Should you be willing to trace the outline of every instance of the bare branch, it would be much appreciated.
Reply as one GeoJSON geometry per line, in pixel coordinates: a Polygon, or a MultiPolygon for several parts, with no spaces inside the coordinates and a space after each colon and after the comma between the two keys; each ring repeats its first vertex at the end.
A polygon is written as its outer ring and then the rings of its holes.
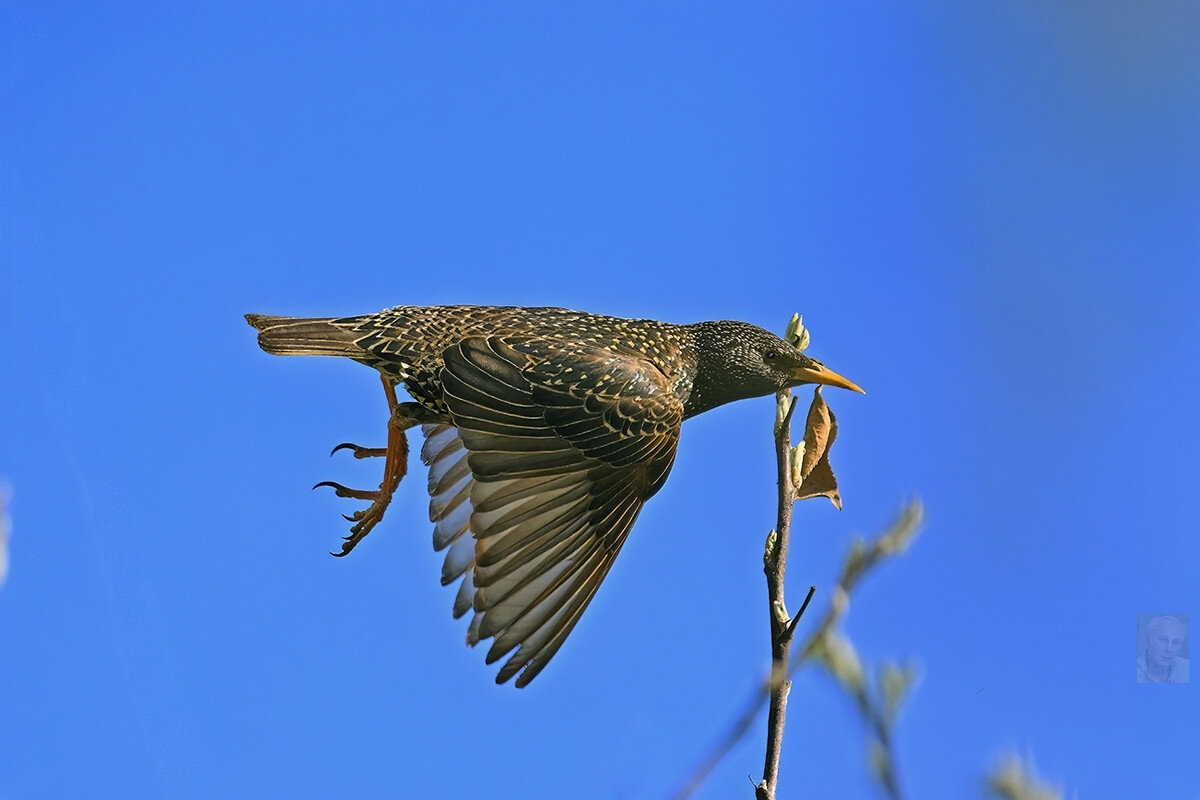
{"type": "MultiPolygon", "coordinates": [[[[789,618],[785,597],[785,577],[794,504],[800,498],[826,496],[840,509],[842,500],[827,456],[837,434],[837,421],[816,386],[801,443],[793,448],[790,425],[798,402],[787,388],[777,393],[774,431],[777,466],[777,524],[767,537],[764,555],[771,643],[771,671],[769,677],[716,748],[675,796],[680,800],[689,796],[730,749],[749,729],[764,701],[768,706],[767,733],[763,778],[755,788],[756,800],[775,800],[791,673],[828,641],[828,634],[844,612],[850,589],[880,557],[899,551],[901,544],[879,544],[895,533],[895,529],[874,542],[870,550],[858,542],[847,558],[840,583],[825,617],[806,643],[795,663],[791,662],[793,642],[797,626],[817,589],[813,585],[797,614],[789,618]]],[[[792,316],[783,339],[802,351],[810,339],[799,315],[792,316]]]]}
{"type": "Polygon", "coordinates": [[[755,790],[757,800],[771,800],[775,798],[790,683],[788,676],[792,637],[796,625],[787,617],[784,587],[795,489],[792,470],[790,422],[795,409],[796,400],[787,389],[777,394],[777,422],[775,429],[778,489],[777,523],[775,531],[768,539],[764,562],[768,594],[771,641],[771,674],[769,682],[767,738],[763,777],[755,790]]]}
{"type": "MultiPolygon", "coordinates": [[[[904,509],[888,531],[869,543],[856,542],[846,557],[838,583],[831,596],[830,604],[814,628],[801,643],[794,645],[795,652],[789,667],[789,677],[793,677],[803,666],[814,664],[814,656],[840,622],[847,609],[849,597],[865,577],[886,560],[902,552],[915,536],[922,518],[922,505],[914,501],[904,509]]],[[[769,679],[759,684],[721,738],[681,788],[673,796],[673,800],[687,800],[736,745],[750,730],[768,699],[771,683],[769,679]]]]}

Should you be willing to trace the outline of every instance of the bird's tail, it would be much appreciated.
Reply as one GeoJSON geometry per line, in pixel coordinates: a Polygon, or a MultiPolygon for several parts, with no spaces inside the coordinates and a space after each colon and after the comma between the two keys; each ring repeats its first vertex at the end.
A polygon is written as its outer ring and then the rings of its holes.
{"type": "Polygon", "coordinates": [[[249,324],[257,330],[259,346],[266,352],[281,355],[315,355],[352,356],[362,352],[355,344],[358,335],[336,324],[334,318],[305,318],[248,314],[244,316],[249,324]]]}

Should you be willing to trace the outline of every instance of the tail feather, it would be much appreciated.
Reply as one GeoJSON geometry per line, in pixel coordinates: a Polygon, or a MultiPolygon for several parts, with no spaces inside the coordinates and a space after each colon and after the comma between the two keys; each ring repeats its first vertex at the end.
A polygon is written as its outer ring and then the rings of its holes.
{"type": "Polygon", "coordinates": [[[361,352],[355,344],[358,335],[335,324],[335,318],[304,318],[247,314],[246,321],[258,331],[258,344],[265,352],[281,355],[314,355],[353,356],[361,352]]]}

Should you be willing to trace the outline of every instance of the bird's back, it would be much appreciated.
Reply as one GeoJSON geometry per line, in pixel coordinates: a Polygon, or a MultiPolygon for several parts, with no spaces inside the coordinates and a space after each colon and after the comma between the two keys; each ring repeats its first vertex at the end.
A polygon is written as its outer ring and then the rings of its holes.
{"type": "Polygon", "coordinates": [[[693,343],[686,326],[650,320],[621,318],[550,307],[449,305],[441,306],[399,306],[373,314],[341,318],[296,318],[247,315],[248,322],[259,330],[260,345],[269,352],[281,354],[339,355],[357,360],[404,384],[416,400],[435,408],[442,407],[439,380],[445,351],[466,339],[498,337],[526,342],[530,353],[545,358],[586,354],[595,359],[644,359],[655,365],[672,382],[685,377],[693,343]]]}
{"type": "Polygon", "coordinates": [[[377,354],[384,353],[420,360],[435,356],[466,338],[500,336],[563,342],[566,347],[590,346],[653,357],[671,357],[683,326],[649,320],[629,319],[579,312],[561,308],[452,305],[448,306],[401,306],[373,314],[336,320],[334,324],[360,334],[356,342],[361,349],[377,354]]]}

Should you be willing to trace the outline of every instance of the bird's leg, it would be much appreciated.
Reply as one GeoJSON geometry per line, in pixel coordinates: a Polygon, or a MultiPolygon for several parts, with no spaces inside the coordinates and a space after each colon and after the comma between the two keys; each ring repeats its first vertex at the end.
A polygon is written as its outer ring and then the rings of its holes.
{"type": "Polygon", "coordinates": [[[417,403],[398,403],[393,383],[384,376],[383,383],[391,413],[389,418],[387,444],[386,448],[366,448],[350,443],[339,444],[332,452],[349,448],[357,458],[381,456],[385,457],[383,480],[378,490],[355,490],[331,481],[324,481],[314,486],[329,486],[334,488],[336,496],[373,501],[368,508],[343,516],[353,524],[340,553],[332,555],[343,556],[350,552],[372,529],[382,518],[399,483],[407,471],[408,445],[405,430],[428,420],[430,413],[417,403]]]}

